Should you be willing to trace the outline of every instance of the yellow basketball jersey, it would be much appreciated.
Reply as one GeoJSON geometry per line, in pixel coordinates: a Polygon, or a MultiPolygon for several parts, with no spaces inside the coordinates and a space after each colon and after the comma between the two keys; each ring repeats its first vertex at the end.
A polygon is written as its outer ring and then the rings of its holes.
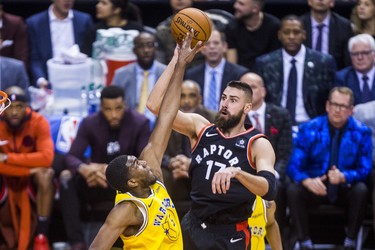
{"type": "Polygon", "coordinates": [[[157,182],[151,186],[151,195],[147,198],[140,198],[132,196],[130,193],[117,193],[115,201],[115,205],[124,201],[132,201],[142,213],[144,220],[143,224],[135,235],[127,237],[122,234],[120,236],[124,244],[123,249],[172,249],[180,250],[183,249],[183,242],[180,224],[175,207],[164,185],[160,182],[157,182]]]}
{"type": "Polygon", "coordinates": [[[266,212],[266,206],[265,202],[261,197],[257,196],[255,201],[254,202],[253,207],[253,211],[252,215],[248,220],[248,222],[251,234],[251,250],[263,250],[267,247],[265,246],[266,226],[267,221],[266,212]]]}

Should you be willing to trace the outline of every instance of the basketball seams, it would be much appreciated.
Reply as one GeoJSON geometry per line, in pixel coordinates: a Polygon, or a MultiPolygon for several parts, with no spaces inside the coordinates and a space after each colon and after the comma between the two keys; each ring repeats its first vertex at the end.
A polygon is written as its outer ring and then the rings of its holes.
{"type": "Polygon", "coordinates": [[[195,43],[199,41],[203,41],[204,42],[208,40],[212,30],[212,25],[210,20],[206,13],[198,9],[194,8],[188,8],[182,10],[176,14],[172,21],[171,31],[174,36],[175,40],[180,43],[183,40],[179,39],[184,37],[187,31],[181,24],[177,25],[176,23],[177,19],[180,19],[188,25],[191,26],[195,26],[195,30],[201,32],[197,36],[192,38],[195,43]],[[191,21],[190,25],[187,21],[189,20],[191,21]],[[201,37],[204,36],[204,38],[201,37]]]}

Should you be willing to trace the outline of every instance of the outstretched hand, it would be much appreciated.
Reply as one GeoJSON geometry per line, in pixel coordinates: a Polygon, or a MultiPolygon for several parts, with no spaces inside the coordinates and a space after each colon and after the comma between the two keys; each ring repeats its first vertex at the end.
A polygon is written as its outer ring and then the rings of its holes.
{"type": "Polygon", "coordinates": [[[199,41],[194,48],[191,48],[191,42],[193,38],[194,31],[192,28],[191,31],[187,33],[185,37],[182,42],[181,46],[177,46],[177,51],[175,49],[175,53],[177,52],[178,54],[178,61],[183,62],[186,64],[190,63],[193,59],[196,54],[201,51],[204,45],[202,41],[199,41]]]}

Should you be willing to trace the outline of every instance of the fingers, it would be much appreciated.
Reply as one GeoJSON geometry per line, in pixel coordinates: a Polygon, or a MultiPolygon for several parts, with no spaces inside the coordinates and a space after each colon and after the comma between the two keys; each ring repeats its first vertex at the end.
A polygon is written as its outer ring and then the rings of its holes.
{"type": "Polygon", "coordinates": [[[231,179],[231,175],[230,173],[222,172],[218,171],[220,172],[216,172],[213,178],[211,186],[212,186],[212,190],[213,194],[217,194],[215,193],[222,194],[226,194],[227,190],[229,190],[230,186],[231,179]]]}

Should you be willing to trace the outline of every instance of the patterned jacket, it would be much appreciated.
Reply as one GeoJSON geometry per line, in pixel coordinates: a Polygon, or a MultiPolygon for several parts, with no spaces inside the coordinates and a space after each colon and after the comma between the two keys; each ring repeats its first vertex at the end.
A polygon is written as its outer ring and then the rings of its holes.
{"type": "MultiPolygon", "coordinates": [[[[316,52],[306,47],[306,53],[304,66],[303,85],[303,95],[304,105],[307,113],[311,119],[317,116],[325,114],[325,103],[328,97],[329,92],[334,83],[336,67],[335,62],[332,56],[316,52]]],[[[283,63],[282,50],[280,49],[264,55],[256,59],[256,70],[261,77],[263,78],[267,92],[266,101],[281,106],[284,80],[283,63]]]]}
{"type": "MultiPolygon", "coordinates": [[[[328,117],[325,115],[316,118],[300,125],[298,135],[295,140],[294,147],[287,170],[287,173],[294,181],[299,183],[305,179],[317,177],[326,174],[329,168],[330,154],[330,135],[328,117]]],[[[347,124],[342,136],[339,148],[339,157],[337,167],[344,175],[347,183],[349,184],[361,181],[365,181],[371,172],[372,168],[372,153],[371,130],[366,126],[352,117],[349,117],[347,124]]]]}

